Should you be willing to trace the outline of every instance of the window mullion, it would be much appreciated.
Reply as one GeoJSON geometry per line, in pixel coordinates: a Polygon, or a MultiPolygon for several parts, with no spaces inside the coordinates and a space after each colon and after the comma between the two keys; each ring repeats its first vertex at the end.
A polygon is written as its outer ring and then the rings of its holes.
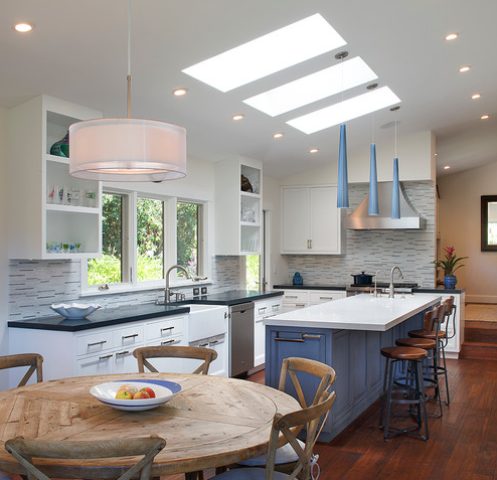
{"type": "MultiPolygon", "coordinates": [[[[164,223],[165,227],[165,252],[164,256],[165,262],[165,271],[171,266],[177,263],[177,197],[172,197],[165,202],[165,219],[164,223]]],[[[177,272],[171,272],[172,278],[177,280],[177,272]]]]}
{"type": "Polygon", "coordinates": [[[137,196],[136,192],[132,192],[126,196],[127,200],[127,209],[124,216],[126,220],[124,226],[125,232],[124,236],[126,240],[123,249],[124,250],[123,255],[125,265],[122,265],[127,278],[123,280],[133,285],[137,283],[137,260],[136,256],[137,248],[136,240],[137,232],[137,196]]]}

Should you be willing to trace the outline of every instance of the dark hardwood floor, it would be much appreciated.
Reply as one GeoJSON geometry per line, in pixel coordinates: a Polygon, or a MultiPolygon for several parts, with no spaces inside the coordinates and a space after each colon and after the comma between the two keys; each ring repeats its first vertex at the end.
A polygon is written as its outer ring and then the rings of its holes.
{"type": "MultiPolygon", "coordinates": [[[[373,405],[352,425],[329,444],[317,444],[315,451],[320,454],[321,480],[388,479],[417,479],[488,480],[497,478],[497,361],[491,360],[486,361],[464,359],[448,361],[449,383],[452,399],[451,407],[444,407],[443,418],[429,418],[430,438],[427,442],[404,436],[400,436],[385,442],[378,426],[378,404],[373,405]]],[[[263,383],[263,372],[259,372],[249,379],[263,383]]]]}

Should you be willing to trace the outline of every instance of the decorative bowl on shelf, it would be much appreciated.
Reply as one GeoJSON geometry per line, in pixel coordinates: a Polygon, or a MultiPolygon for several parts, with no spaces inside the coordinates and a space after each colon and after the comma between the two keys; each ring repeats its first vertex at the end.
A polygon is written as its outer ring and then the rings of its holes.
{"type": "Polygon", "coordinates": [[[72,303],[70,304],[52,304],[50,308],[64,317],[71,320],[82,319],[86,317],[101,307],[100,305],[96,304],[84,304],[72,303]]]}
{"type": "Polygon", "coordinates": [[[177,383],[170,381],[155,379],[133,379],[129,380],[107,382],[93,386],[89,393],[101,402],[115,409],[127,411],[142,411],[156,408],[170,400],[176,394],[181,391],[181,386],[177,383]],[[115,398],[120,389],[128,390],[132,387],[137,391],[144,389],[152,389],[155,397],[151,398],[141,398],[129,399],[115,398]]]}

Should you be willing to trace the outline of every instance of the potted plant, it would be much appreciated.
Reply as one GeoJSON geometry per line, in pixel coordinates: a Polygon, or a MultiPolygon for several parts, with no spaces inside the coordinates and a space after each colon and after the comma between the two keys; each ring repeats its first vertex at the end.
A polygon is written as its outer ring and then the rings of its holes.
{"type": "Polygon", "coordinates": [[[451,246],[444,247],[445,258],[441,260],[437,260],[433,262],[437,268],[443,269],[444,273],[444,285],[446,289],[454,289],[457,282],[457,278],[454,273],[460,268],[465,266],[459,262],[469,257],[457,257],[455,254],[455,248],[451,246]]]}

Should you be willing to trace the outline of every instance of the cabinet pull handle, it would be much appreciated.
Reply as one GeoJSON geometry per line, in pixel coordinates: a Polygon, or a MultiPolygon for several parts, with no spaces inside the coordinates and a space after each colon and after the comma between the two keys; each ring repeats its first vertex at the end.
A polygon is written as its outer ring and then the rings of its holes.
{"type": "Polygon", "coordinates": [[[105,340],[103,340],[98,342],[88,343],[87,346],[90,347],[100,345],[102,345],[108,342],[105,340]]]}
{"type": "Polygon", "coordinates": [[[305,339],[320,339],[321,337],[321,335],[319,334],[302,334],[302,338],[303,338],[305,342],[305,339]]]}
{"type": "Polygon", "coordinates": [[[279,308],[280,305],[278,304],[274,305],[272,305],[272,308],[275,309],[279,308]]]}
{"type": "Polygon", "coordinates": [[[215,345],[219,343],[219,342],[218,340],[214,340],[214,341],[209,342],[209,346],[211,345],[215,345]]]}
{"type": "Polygon", "coordinates": [[[305,303],[296,303],[296,305],[295,303],[296,307],[305,307],[305,303]]]}
{"type": "Polygon", "coordinates": [[[179,340],[173,339],[172,340],[164,341],[161,342],[162,347],[163,346],[169,344],[173,344],[179,342],[179,340]]]}
{"type": "Polygon", "coordinates": [[[122,340],[130,339],[131,338],[135,338],[139,336],[139,334],[129,334],[131,335],[122,336],[122,340]]]}
{"type": "Polygon", "coordinates": [[[279,337],[275,337],[274,339],[275,341],[284,342],[300,343],[304,343],[306,341],[302,338],[298,339],[279,337]]]}
{"type": "Polygon", "coordinates": [[[161,328],[161,334],[165,331],[172,331],[174,328],[174,326],[169,327],[161,328]]]}
{"type": "Polygon", "coordinates": [[[116,357],[118,356],[122,356],[130,353],[129,352],[127,349],[126,351],[118,352],[115,353],[116,357]]]}
{"type": "Polygon", "coordinates": [[[299,297],[295,295],[296,296],[287,295],[284,297],[290,299],[295,299],[299,297]]]}
{"type": "Polygon", "coordinates": [[[334,298],[332,297],[324,297],[320,296],[319,299],[324,300],[331,300],[334,298]]]}
{"type": "Polygon", "coordinates": [[[109,355],[101,356],[99,357],[99,361],[107,360],[109,359],[114,355],[112,354],[107,354],[109,355]]]}
{"type": "Polygon", "coordinates": [[[308,248],[312,249],[312,239],[310,239],[309,242],[310,247],[308,248]]]}
{"type": "Polygon", "coordinates": [[[198,345],[201,347],[207,347],[209,345],[208,341],[207,343],[202,343],[198,345]]]}
{"type": "Polygon", "coordinates": [[[265,312],[267,309],[267,307],[262,307],[258,309],[258,312],[261,313],[265,312]]]}

